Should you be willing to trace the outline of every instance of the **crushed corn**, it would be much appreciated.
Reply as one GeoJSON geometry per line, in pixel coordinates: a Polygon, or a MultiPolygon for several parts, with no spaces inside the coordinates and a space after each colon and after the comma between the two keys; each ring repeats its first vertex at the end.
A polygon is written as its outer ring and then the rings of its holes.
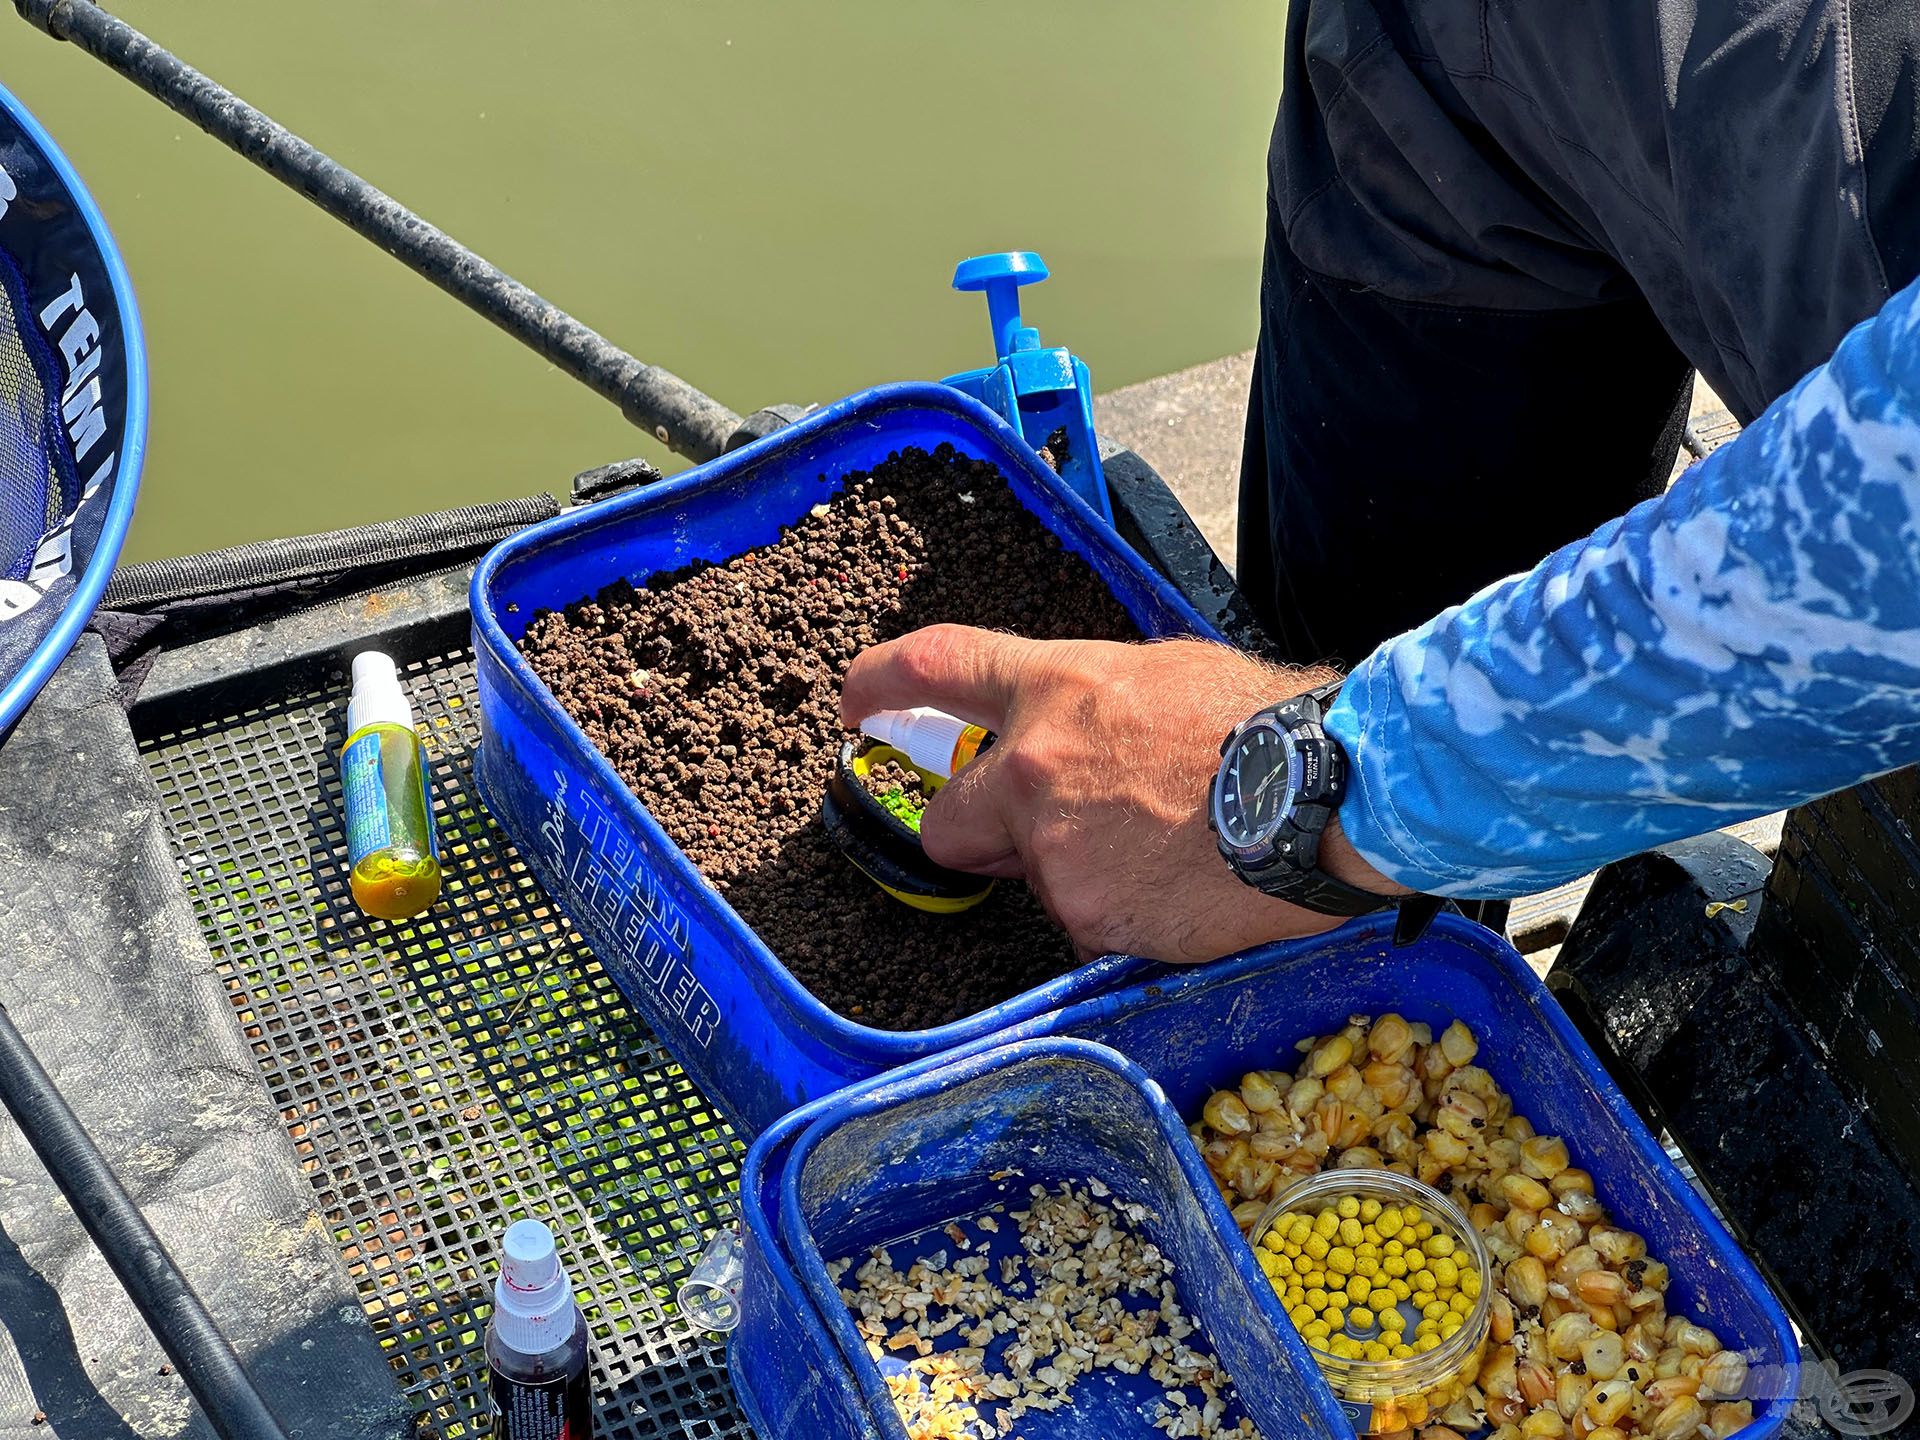
{"type": "Polygon", "coordinates": [[[827,1268],[874,1360],[894,1354],[906,1367],[885,1382],[909,1440],[1018,1440],[1021,1416],[1070,1406],[1078,1379],[1101,1370],[1150,1377],[1164,1392],[1146,1417],[1172,1440],[1261,1440],[1250,1418],[1228,1419],[1235,1406],[1230,1379],[1178,1302],[1170,1260],[1139,1230],[1145,1208],[1116,1199],[1097,1181],[1086,1187],[1029,1187],[1030,1205],[1007,1216],[1017,1228],[1018,1248],[995,1261],[971,1243],[965,1225],[998,1234],[1002,1222],[987,1214],[945,1228],[960,1258],[943,1249],[900,1270],[885,1248],[831,1262],[827,1268]]]}

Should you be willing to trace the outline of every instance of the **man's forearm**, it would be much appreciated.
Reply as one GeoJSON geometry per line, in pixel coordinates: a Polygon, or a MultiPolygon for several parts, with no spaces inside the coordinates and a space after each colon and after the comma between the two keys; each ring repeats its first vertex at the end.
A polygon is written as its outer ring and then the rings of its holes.
{"type": "MultiPolygon", "coordinates": [[[[1920,758],[1920,287],[1908,287],[1739,438],[1693,468],[1668,493],[1379,649],[1355,671],[1328,719],[1354,761],[1353,787],[1340,818],[1349,841],[1374,868],[1417,890],[1490,897],[1533,892],[1644,848],[1797,803],[1920,758]]],[[[1542,484],[1552,484],[1551,458],[1542,460],[1542,484]]]]}

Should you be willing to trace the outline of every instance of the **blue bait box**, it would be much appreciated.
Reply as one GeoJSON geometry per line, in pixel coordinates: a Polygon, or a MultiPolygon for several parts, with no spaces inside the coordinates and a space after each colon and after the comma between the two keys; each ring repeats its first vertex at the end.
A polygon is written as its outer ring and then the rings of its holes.
{"type": "MultiPolygon", "coordinates": [[[[1101,1184],[1115,1209],[1130,1202],[1141,1208],[1133,1228],[1170,1260],[1182,1308],[1234,1379],[1241,1410],[1228,1409],[1228,1424],[1244,1412],[1268,1435],[1341,1435],[1342,1415],[1313,1373],[1274,1363],[1271,1335],[1247,1320],[1269,1288],[1249,1249],[1203,1202],[1218,1194],[1178,1115],[1146,1073],[1112,1049],[1085,1040],[1051,1036],[986,1047],[944,1066],[903,1078],[884,1076],[825,1101],[787,1153],[779,1188],[779,1233],[811,1304],[885,1440],[907,1440],[887,1389],[887,1376],[905,1370],[904,1356],[873,1359],[825,1264],[887,1246],[898,1270],[938,1250],[948,1256],[1022,1254],[1015,1223],[1005,1219],[998,1233],[967,1227],[971,1249],[962,1253],[942,1226],[997,1206],[1002,1214],[1033,1203],[1028,1187],[1101,1184]]],[[[1151,1377],[1101,1369],[1080,1377],[1068,1407],[1022,1415],[1018,1432],[1037,1440],[1055,1436],[1158,1437],[1150,1417],[1165,1393],[1151,1377]]],[[[1131,1308],[1157,1309],[1158,1296],[1125,1300],[1131,1308]]],[[[955,1334],[936,1348],[961,1343],[955,1334]]]]}
{"type": "MultiPolygon", "coordinates": [[[[1208,966],[1146,981],[1019,1022],[953,1056],[922,1062],[865,1089],[878,1097],[920,1084],[943,1062],[954,1077],[986,1051],[1056,1035],[1090,1041],[1123,1055],[1159,1088],[1176,1117],[1195,1115],[1213,1089],[1231,1086],[1249,1069],[1297,1066],[1296,1041],[1341,1028],[1350,1014],[1396,1012],[1439,1029],[1457,1017],[1471,1028],[1482,1046],[1474,1062],[1488,1070],[1540,1132],[1562,1136],[1616,1223],[1645,1236],[1650,1254],[1670,1264],[1669,1310],[1706,1326],[1749,1360],[1755,1419],[1741,1440],[1759,1440],[1782,1427],[1797,1389],[1797,1344],[1786,1317],[1749,1260],[1659,1146],[1546,989],[1514,950],[1496,935],[1457,917],[1441,916],[1421,940],[1395,949],[1390,916],[1355,921],[1324,937],[1269,946],[1208,966]]],[[[788,1197],[807,1129],[852,1103],[837,1096],[789,1116],[755,1143],[742,1174],[741,1207],[747,1259],[742,1322],[728,1351],[737,1389],[765,1440],[890,1435],[845,1353],[845,1336],[811,1272],[788,1197]]],[[[1207,1316],[1207,1333],[1236,1379],[1248,1385],[1232,1354],[1254,1348],[1275,1372],[1302,1377],[1313,1403],[1268,1436],[1315,1433],[1334,1398],[1270,1289],[1260,1286],[1239,1315],[1207,1316]]],[[[904,1149],[884,1172],[863,1184],[863,1225],[876,1234],[902,1216],[901,1234],[927,1205],[916,1193],[924,1168],[904,1149]]],[[[1224,1202],[1209,1184],[1197,1199],[1212,1227],[1249,1261],[1224,1202]]],[[[1205,1169],[1181,1126],[1167,1140],[1184,1172],[1205,1169]]],[[[949,1215],[965,1215],[969,1194],[956,1183],[949,1215]]],[[[1101,1434],[1094,1425],[1054,1434],[1101,1434]]]]}
{"type": "Polygon", "coordinates": [[[536,876],[591,944],[598,958],[699,1085],[750,1136],[802,1102],[904,1063],[960,1046],[1137,977],[1147,967],[1130,957],[1105,957],[987,1010],[935,1029],[892,1033],[841,1017],[810,994],[700,875],[526,664],[515,645],[538,610],[562,608],[622,578],[638,583],[696,560],[722,561],[769,542],[837,489],[846,474],[871,468],[902,448],[948,445],[999,467],[1020,503],[1094,569],[1145,635],[1216,635],[1208,623],[1048,469],[998,416],[970,397],[936,384],[901,384],[857,393],[766,439],[654,486],[537,524],[493,549],[476,570],[470,593],[481,735],[476,761],[479,791],[536,876]]]}

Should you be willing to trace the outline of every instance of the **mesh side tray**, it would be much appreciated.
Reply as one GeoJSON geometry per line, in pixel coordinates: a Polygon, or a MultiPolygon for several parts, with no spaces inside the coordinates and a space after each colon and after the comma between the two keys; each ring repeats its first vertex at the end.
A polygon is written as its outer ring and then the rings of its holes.
{"type": "Polygon", "coordinates": [[[487,1433],[483,1334],[497,1236],[511,1219],[533,1215],[553,1226],[591,1324],[598,1435],[604,1440],[713,1440],[750,1433],[734,1402],[721,1345],[677,1318],[671,1293],[712,1228],[727,1221],[741,1151],[730,1130],[632,1011],[482,809],[469,772],[475,734],[470,653],[462,648],[402,666],[428,756],[447,877],[439,903],[418,921],[395,925],[362,916],[349,898],[336,756],[344,738],[345,676],[322,688],[142,737],[142,750],[158,782],[180,871],[236,1011],[373,1326],[428,1434],[453,1438],[487,1433]]]}

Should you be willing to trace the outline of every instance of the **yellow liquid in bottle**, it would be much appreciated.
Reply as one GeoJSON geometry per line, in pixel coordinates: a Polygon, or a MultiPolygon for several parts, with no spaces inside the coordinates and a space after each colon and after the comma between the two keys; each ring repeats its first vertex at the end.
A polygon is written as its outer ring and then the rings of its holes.
{"type": "Polygon", "coordinates": [[[414,732],[402,724],[378,723],[362,727],[342,749],[342,767],[350,860],[349,887],[356,903],[368,915],[387,920],[405,920],[424,912],[438,897],[442,876],[427,789],[425,755],[414,732]]]}

